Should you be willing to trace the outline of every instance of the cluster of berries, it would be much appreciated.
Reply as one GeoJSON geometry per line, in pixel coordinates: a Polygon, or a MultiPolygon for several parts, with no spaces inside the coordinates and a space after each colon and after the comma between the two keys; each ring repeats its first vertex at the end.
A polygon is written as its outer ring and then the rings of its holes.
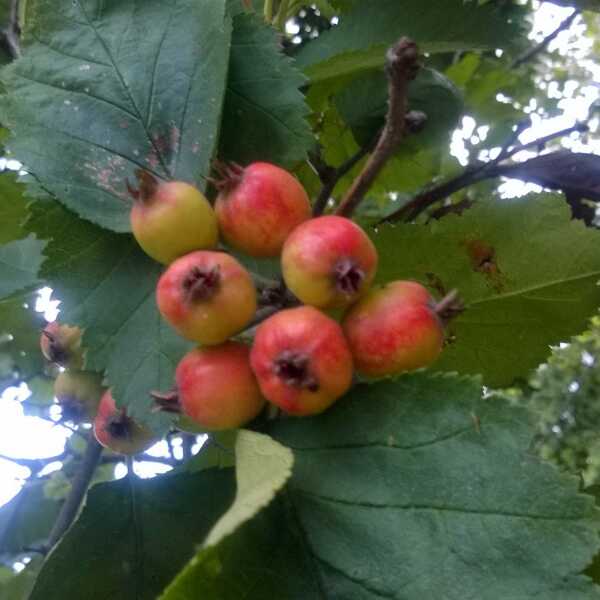
{"type": "Polygon", "coordinates": [[[101,374],[84,369],[85,353],[82,344],[82,334],[80,328],[55,321],[50,323],[44,328],[40,340],[41,352],[47,360],[61,368],[54,382],[54,395],[61,408],[63,421],[76,423],[93,421],[95,437],[102,445],[118,453],[132,455],[147,449],[158,440],[152,432],[129,417],[124,409],[118,409],[110,391],[104,387],[101,374]]]}
{"type": "Polygon", "coordinates": [[[274,165],[260,162],[247,166],[217,164],[219,179],[213,181],[219,193],[213,208],[197,188],[181,182],[159,182],[146,173],[138,172],[139,189],[129,188],[136,201],[131,212],[131,227],[140,246],[152,257],[168,266],[158,282],[156,297],[161,316],[183,337],[201,345],[183,358],[176,371],[175,392],[156,396],[162,409],[181,411],[207,430],[237,428],[258,415],[266,400],[292,415],[319,414],[350,389],[355,369],[366,376],[385,376],[429,365],[440,353],[444,338],[442,321],[427,290],[415,282],[398,281],[369,292],[379,261],[374,245],[364,231],[351,220],[336,216],[311,217],[310,200],[300,183],[286,171],[274,165]],[[257,291],[251,274],[229,253],[214,250],[220,233],[229,246],[251,257],[281,257],[281,266],[287,294],[292,294],[298,307],[282,309],[263,321],[256,330],[251,348],[229,338],[253,327],[257,306],[257,291]],[[323,311],[348,309],[340,325],[323,311]]]}
{"type": "MultiPolygon", "coordinates": [[[[256,417],[268,401],[292,415],[314,415],[323,411],[350,389],[355,370],[369,378],[391,375],[430,365],[441,351],[445,335],[439,309],[423,285],[409,281],[396,281],[370,291],[378,265],[377,251],[366,233],[350,219],[331,215],[311,218],[311,205],[305,190],[291,174],[272,164],[258,162],[246,166],[217,164],[219,179],[212,181],[219,192],[213,207],[198,189],[184,182],[164,182],[143,171],[137,171],[138,187],[127,186],[134,200],[130,215],[132,232],[142,249],[152,258],[167,266],[157,284],[156,299],[161,316],[183,337],[200,345],[183,357],[176,370],[174,392],[153,394],[160,409],[184,414],[206,430],[236,429],[256,417]],[[217,248],[220,235],[230,247],[251,257],[280,257],[284,285],[266,291],[286,301],[256,327],[252,347],[230,338],[255,328],[259,294],[252,276],[232,254],[217,248]],[[343,311],[340,325],[328,312],[343,311]]],[[[67,417],[71,406],[89,413],[99,405],[93,428],[100,443],[120,452],[133,453],[150,445],[155,438],[115,406],[110,390],[103,391],[97,374],[67,371],[57,378],[56,395],[67,417]],[[77,392],[67,390],[63,378],[85,378],[95,402],[82,398],[80,382],[72,383],[77,392]]],[[[81,367],[80,331],[65,325],[51,324],[42,335],[42,348],[48,359],[69,368],[67,357],[81,367]]]]}

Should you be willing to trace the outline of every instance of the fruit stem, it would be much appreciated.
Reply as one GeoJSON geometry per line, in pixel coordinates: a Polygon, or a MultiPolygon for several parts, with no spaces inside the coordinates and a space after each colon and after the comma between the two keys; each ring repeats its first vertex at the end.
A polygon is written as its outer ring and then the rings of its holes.
{"type": "Polygon", "coordinates": [[[236,162],[226,163],[218,160],[214,160],[212,165],[214,170],[217,174],[216,178],[209,177],[207,180],[214,185],[218,191],[222,191],[229,192],[235,188],[242,180],[244,173],[244,168],[236,162]]]}
{"type": "Polygon", "coordinates": [[[56,336],[45,330],[42,330],[42,335],[46,337],[49,343],[48,347],[48,351],[49,361],[54,364],[60,365],[68,360],[69,356],[68,352],[62,347],[58,340],[56,336]]]}
{"type": "Polygon", "coordinates": [[[126,180],[126,184],[129,194],[135,201],[139,201],[145,203],[152,199],[156,193],[159,183],[157,179],[150,173],[142,169],[137,169],[135,173],[139,186],[136,190],[130,183],[128,179],[126,180]]]}
{"type": "Polygon", "coordinates": [[[435,312],[445,325],[446,325],[454,318],[463,312],[465,308],[463,301],[460,298],[456,289],[453,289],[437,303],[435,304],[434,309],[435,312]]]}
{"type": "Polygon", "coordinates": [[[181,414],[181,408],[178,396],[177,389],[172,390],[164,393],[157,391],[151,391],[150,396],[155,400],[155,405],[152,410],[155,412],[159,412],[157,411],[181,414]]]}

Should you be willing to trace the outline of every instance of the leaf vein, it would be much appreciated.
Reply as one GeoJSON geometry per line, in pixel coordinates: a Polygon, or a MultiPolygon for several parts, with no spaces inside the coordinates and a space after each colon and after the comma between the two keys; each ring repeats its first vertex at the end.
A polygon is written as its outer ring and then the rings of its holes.
{"type": "Polygon", "coordinates": [[[342,499],[319,494],[294,486],[294,490],[299,493],[323,502],[356,507],[379,509],[418,510],[425,510],[484,516],[537,520],[546,521],[581,521],[581,516],[570,516],[564,515],[556,516],[494,510],[474,509],[461,507],[410,503],[402,504],[387,503],[385,504],[370,502],[342,499]]]}
{"type": "Polygon", "coordinates": [[[169,170],[166,165],[162,154],[150,132],[146,126],[139,109],[134,99],[128,84],[116,63],[107,44],[98,31],[98,29],[90,19],[82,5],[81,0],[75,0],[87,24],[93,31],[108,58],[112,66],[136,113],[136,117],[143,126],[147,138],[151,144],[164,171],[167,176],[171,175],[169,170]]]}
{"type": "Polygon", "coordinates": [[[27,75],[25,75],[21,72],[15,71],[15,75],[25,80],[41,85],[60,90],[63,92],[68,92],[89,97],[106,104],[121,111],[136,120],[139,120],[137,115],[126,108],[108,99],[98,96],[83,91],[65,87],[64,88],[53,83],[39,80],[27,75]]]}

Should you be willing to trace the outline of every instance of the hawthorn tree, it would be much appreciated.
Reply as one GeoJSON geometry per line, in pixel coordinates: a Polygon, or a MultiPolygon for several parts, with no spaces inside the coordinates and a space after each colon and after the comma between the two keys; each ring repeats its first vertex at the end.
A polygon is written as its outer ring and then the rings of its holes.
{"type": "MultiPolygon", "coordinates": [[[[90,406],[75,414],[62,402],[61,422],[73,431],[60,455],[42,459],[9,458],[31,471],[20,493],[0,510],[0,599],[338,599],[579,599],[600,597],[597,489],[600,458],[599,372],[600,237],[595,216],[600,194],[600,157],[570,149],[568,141],[596,135],[597,116],[525,141],[532,113],[543,119],[557,114],[560,95],[548,93],[549,87],[582,89],[592,79],[588,62],[552,50],[553,40],[577,23],[579,35],[593,37],[599,29],[598,0],[555,1],[574,8],[552,33],[537,41],[529,36],[536,0],[321,0],[310,5],[292,0],[3,0],[0,4],[3,156],[20,162],[21,170],[0,173],[0,391],[25,383],[32,394],[22,403],[27,414],[54,420],[55,396],[92,395],[94,411],[101,392],[110,387],[116,406],[136,422],[146,438],[182,443],[183,457],[158,458],[141,452],[127,459],[98,445],[90,426],[90,406]],[[242,429],[210,432],[198,453],[191,451],[203,429],[188,418],[168,410],[177,364],[193,347],[159,315],[154,290],[165,268],[144,253],[130,232],[131,184],[140,173],[156,182],[183,181],[198,187],[213,203],[219,191],[215,171],[266,161],[290,171],[309,193],[313,217],[329,214],[352,218],[367,233],[380,258],[374,282],[418,281],[442,304],[448,318],[442,355],[428,368],[378,380],[356,375],[349,391],[323,414],[293,418],[270,406],[242,429]],[[81,349],[69,336],[70,365],[92,373],[83,383],[60,374],[57,329],[42,330],[46,324],[33,309],[40,287],[49,286],[60,303],[60,322],[82,329],[81,349]],[[449,151],[450,138],[465,114],[484,127],[466,143],[470,161],[464,167],[449,151]],[[544,190],[508,200],[498,189],[503,176],[538,184],[544,190]],[[145,481],[134,474],[134,461],[159,461],[174,469],[145,481]],[[114,466],[125,460],[129,475],[115,481],[114,466]],[[44,467],[58,460],[63,468],[48,475],[44,467]]],[[[251,275],[258,292],[256,313],[237,340],[251,345],[257,325],[299,301],[285,285],[279,258],[254,258],[222,245],[251,275]]],[[[248,416],[262,406],[254,389],[248,416]]]]}

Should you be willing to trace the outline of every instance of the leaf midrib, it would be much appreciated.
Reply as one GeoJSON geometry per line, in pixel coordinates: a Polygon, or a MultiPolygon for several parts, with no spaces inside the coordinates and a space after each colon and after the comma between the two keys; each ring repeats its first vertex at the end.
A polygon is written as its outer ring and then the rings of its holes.
{"type": "Polygon", "coordinates": [[[507,518],[547,521],[582,521],[581,515],[574,516],[562,515],[554,516],[494,510],[474,509],[466,508],[458,506],[452,506],[421,504],[412,503],[404,504],[380,503],[350,500],[319,494],[294,486],[293,490],[298,493],[322,502],[378,510],[382,509],[403,510],[409,511],[414,510],[448,512],[462,514],[507,518]]]}
{"type": "Polygon", "coordinates": [[[490,302],[493,302],[542,290],[563,284],[566,284],[592,278],[600,278],[600,269],[595,271],[585,273],[571,277],[558,280],[554,280],[540,284],[521,289],[476,300],[470,301],[467,306],[474,306],[490,302]]]}

